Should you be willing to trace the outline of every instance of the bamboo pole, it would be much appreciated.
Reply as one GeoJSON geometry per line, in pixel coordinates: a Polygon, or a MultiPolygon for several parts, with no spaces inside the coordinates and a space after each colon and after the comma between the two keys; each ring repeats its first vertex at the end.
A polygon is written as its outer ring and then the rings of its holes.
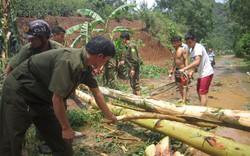
{"type": "Polygon", "coordinates": [[[137,107],[146,109],[148,111],[161,113],[162,114],[175,115],[179,117],[186,118],[196,118],[201,119],[205,121],[212,121],[217,123],[217,124],[221,123],[225,126],[226,126],[243,130],[248,131],[250,131],[250,111],[236,110],[224,109],[208,107],[201,106],[183,105],[177,105],[169,102],[158,100],[151,99],[138,96],[131,94],[126,94],[116,90],[104,88],[105,87],[99,87],[102,93],[107,96],[112,98],[126,102],[129,104],[137,107]]]}
{"type": "MultiPolygon", "coordinates": [[[[198,129],[194,127],[188,126],[182,123],[172,121],[155,119],[138,119],[136,120],[131,120],[131,122],[140,126],[151,130],[168,136],[187,144],[193,147],[211,155],[216,156],[244,156],[249,155],[250,146],[236,142],[233,140],[228,138],[224,138],[213,133],[208,132],[198,129]]],[[[82,92],[76,89],[76,95],[93,106],[93,107],[98,108],[97,104],[96,104],[94,99],[89,95],[82,92]]],[[[108,106],[115,115],[121,115],[126,114],[130,112],[130,110],[108,104],[108,106]]]]}

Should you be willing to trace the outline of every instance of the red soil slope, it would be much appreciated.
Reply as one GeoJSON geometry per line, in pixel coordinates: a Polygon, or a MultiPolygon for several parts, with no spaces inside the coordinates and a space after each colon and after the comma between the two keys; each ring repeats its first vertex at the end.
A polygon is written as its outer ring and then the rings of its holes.
{"type": "MultiPolygon", "coordinates": [[[[123,26],[129,29],[131,29],[135,30],[135,34],[133,36],[135,40],[141,39],[145,45],[138,48],[140,54],[145,64],[152,64],[160,66],[164,66],[165,65],[165,61],[170,59],[171,55],[170,51],[167,49],[162,45],[160,43],[157,39],[150,37],[150,35],[146,32],[142,30],[143,26],[142,22],[136,20],[130,21],[124,19],[119,22],[117,22],[113,20],[110,21],[110,29],[112,30],[114,27],[119,26],[123,26]]],[[[44,20],[49,23],[51,27],[58,25],[66,29],[70,28],[70,27],[78,24],[83,23],[86,21],[91,21],[91,19],[90,18],[74,16],[68,17],[51,16],[47,16],[44,20]]],[[[17,20],[19,29],[22,30],[19,32],[22,32],[30,21],[35,20],[35,18],[18,18],[17,20]]],[[[74,34],[67,36],[66,35],[66,39],[67,45],[71,45],[70,44],[78,34],[74,32],[74,34]]],[[[119,37],[120,33],[116,33],[114,37],[119,37]]]]}

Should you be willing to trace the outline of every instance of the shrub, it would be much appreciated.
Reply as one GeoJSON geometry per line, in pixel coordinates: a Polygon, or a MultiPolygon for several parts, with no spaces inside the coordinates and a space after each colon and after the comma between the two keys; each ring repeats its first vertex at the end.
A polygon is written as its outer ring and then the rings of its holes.
{"type": "Polygon", "coordinates": [[[250,32],[246,32],[248,33],[243,34],[240,38],[236,44],[236,48],[235,46],[236,52],[236,56],[239,57],[244,57],[248,59],[250,59],[250,41],[249,43],[250,39],[250,32]]]}

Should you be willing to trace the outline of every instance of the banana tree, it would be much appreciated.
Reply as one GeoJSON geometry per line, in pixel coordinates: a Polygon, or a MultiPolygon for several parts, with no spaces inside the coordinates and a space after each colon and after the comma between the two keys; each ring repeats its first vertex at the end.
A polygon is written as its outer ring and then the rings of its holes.
{"type": "Polygon", "coordinates": [[[105,20],[99,15],[95,12],[91,10],[87,9],[80,9],[77,11],[79,14],[87,16],[99,21],[100,21],[100,25],[101,23],[104,27],[103,29],[105,34],[106,33],[110,35],[109,36],[112,40],[113,38],[113,34],[114,32],[118,32],[127,31],[127,29],[121,26],[116,27],[112,30],[110,30],[109,25],[109,20],[116,18],[119,14],[123,12],[128,11],[129,8],[133,8],[136,7],[136,4],[126,4],[119,7],[115,10],[108,16],[106,20],[105,20]]]}
{"type": "Polygon", "coordinates": [[[93,34],[93,32],[100,32],[98,33],[105,32],[101,29],[95,29],[95,27],[102,21],[96,20],[93,21],[89,23],[90,22],[87,22],[73,26],[71,27],[66,30],[66,35],[72,34],[74,32],[78,30],[80,30],[80,33],[78,37],[74,40],[70,46],[70,47],[74,47],[77,44],[82,40],[83,40],[83,43],[84,46],[86,42],[87,43],[92,36],[93,34]],[[84,40],[82,39],[86,39],[84,40]]]}
{"type": "Polygon", "coordinates": [[[92,22],[86,22],[82,24],[76,25],[66,30],[66,35],[70,34],[78,30],[80,30],[80,35],[75,39],[71,45],[71,47],[75,46],[76,44],[80,42],[82,38],[85,38],[85,43],[82,44],[84,44],[88,42],[89,38],[91,38],[94,32],[106,34],[108,34],[111,40],[113,40],[113,37],[115,32],[120,32],[127,31],[129,30],[121,26],[118,26],[116,27],[112,30],[109,29],[109,20],[113,19],[122,12],[124,12],[128,10],[129,8],[133,8],[137,6],[134,4],[126,4],[119,7],[110,14],[106,20],[105,20],[99,15],[95,12],[91,10],[87,9],[81,9],[77,10],[77,13],[85,16],[90,17],[94,19],[92,22]],[[103,27],[104,28],[97,29],[96,26],[99,25],[100,23],[103,27]]]}
{"type": "Polygon", "coordinates": [[[16,19],[16,15],[14,5],[14,1],[12,0],[1,0],[1,5],[0,18],[1,23],[0,24],[0,36],[1,48],[0,46],[2,60],[1,64],[2,69],[4,69],[5,68],[6,58],[8,58],[10,49],[11,49],[11,46],[14,46],[15,51],[19,49],[20,45],[20,41],[19,36],[16,19]]]}

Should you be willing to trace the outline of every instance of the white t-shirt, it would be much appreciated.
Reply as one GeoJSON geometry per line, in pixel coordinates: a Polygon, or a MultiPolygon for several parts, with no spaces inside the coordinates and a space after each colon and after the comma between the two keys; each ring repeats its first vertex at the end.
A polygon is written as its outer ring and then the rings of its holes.
{"type": "Polygon", "coordinates": [[[215,60],[214,59],[215,55],[213,51],[212,52],[208,52],[208,55],[211,62],[215,60]]]}
{"type": "Polygon", "coordinates": [[[207,53],[205,49],[201,44],[197,43],[196,43],[194,48],[190,49],[191,52],[190,57],[194,59],[196,55],[197,56],[200,55],[201,57],[201,61],[198,67],[199,78],[202,78],[210,75],[214,73],[212,66],[211,66],[209,58],[207,53]]]}

